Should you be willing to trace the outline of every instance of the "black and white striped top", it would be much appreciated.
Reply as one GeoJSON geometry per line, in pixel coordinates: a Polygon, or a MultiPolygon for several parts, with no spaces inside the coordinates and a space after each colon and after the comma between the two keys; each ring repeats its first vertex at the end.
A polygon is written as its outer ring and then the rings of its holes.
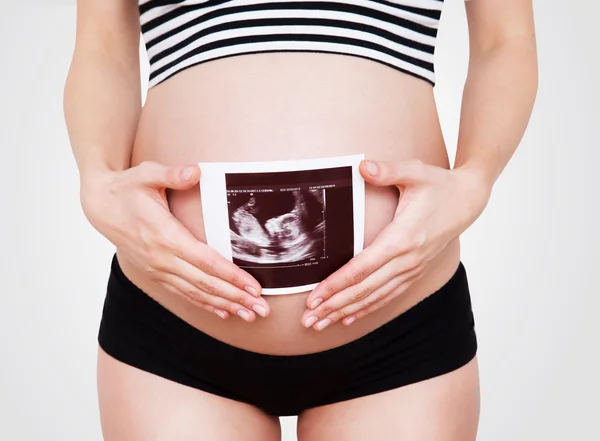
{"type": "Polygon", "coordinates": [[[335,53],[361,57],[379,62],[405,73],[413,75],[434,85],[435,81],[433,57],[438,26],[444,0],[332,0],[328,1],[292,0],[139,0],[141,28],[150,63],[149,89],[186,68],[211,60],[241,54],[265,52],[288,52],[293,51],[335,53]]]}

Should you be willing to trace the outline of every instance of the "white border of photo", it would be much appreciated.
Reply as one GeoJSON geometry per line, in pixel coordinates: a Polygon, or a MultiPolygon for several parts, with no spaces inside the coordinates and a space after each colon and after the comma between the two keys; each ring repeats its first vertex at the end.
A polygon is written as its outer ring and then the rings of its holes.
{"type": "MultiPolygon", "coordinates": [[[[364,180],[358,169],[360,162],[365,158],[364,154],[286,161],[246,162],[198,162],[201,171],[200,184],[200,192],[205,232],[207,244],[218,252],[229,261],[233,261],[231,244],[225,175],[229,173],[255,173],[297,171],[333,168],[348,166],[352,166],[353,214],[354,244],[354,256],[363,250],[364,242],[365,188],[364,180]]],[[[271,295],[290,294],[308,291],[316,287],[317,283],[281,288],[263,288],[261,293],[271,295]]]]}

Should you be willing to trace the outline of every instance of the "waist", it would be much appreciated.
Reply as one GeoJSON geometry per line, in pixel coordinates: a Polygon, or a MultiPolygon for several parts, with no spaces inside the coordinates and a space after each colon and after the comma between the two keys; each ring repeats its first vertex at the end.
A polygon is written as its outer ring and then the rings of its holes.
{"type": "MultiPolygon", "coordinates": [[[[401,161],[415,158],[443,167],[449,167],[430,84],[368,61],[342,56],[333,57],[320,54],[254,54],[215,61],[191,68],[150,90],[141,118],[132,157],[132,166],[149,159],[167,164],[187,164],[202,161],[260,161],[309,158],[364,153],[367,158],[389,161],[401,161]]],[[[268,297],[272,312],[270,316],[248,324],[234,317],[224,321],[173,297],[170,293],[152,292],[148,293],[169,309],[199,329],[230,344],[259,352],[274,353],[304,353],[327,349],[357,338],[392,318],[441,286],[454,272],[460,258],[457,242],[451,244],[432,264],[427,274],[393,302],[349,327],[339,324],[324,332],[306,329],[299,323],[308,293],[268,297]]],[[[374,187],[367,184],[365,192],[365,247],[392,220],[398,199],[396,187],[374,187]]],[[[205,239],[199,191],[197,187],[190,190],[168,192],[170,211],[201,241],[205,239]]],[[[143,275],[129,272],[127,262],[123,262],[124,272],[143,288],[143,275]]]]}

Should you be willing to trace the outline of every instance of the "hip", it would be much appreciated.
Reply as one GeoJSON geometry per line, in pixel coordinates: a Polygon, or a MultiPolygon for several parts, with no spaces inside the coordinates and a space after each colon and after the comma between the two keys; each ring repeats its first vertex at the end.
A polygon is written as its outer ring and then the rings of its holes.
{"type": "Polygon", "coordinates": [[[477,349],[477,341],[465,268],[460,264],[450,279],[439,289],[402,314],[361,337],[331,349],[302,355],[271,355],[245,350],[222,342],[192,327],[151,299],[125,277],[114,257],[98,337],[101,348],[110,356],[124,363],[178,383],[223,397],[253,405],[274,416],[300,415],[305,410],[394,389],[442,375],[457,369],[474,359],[477,349]]]}
{"type": "Polygon", "coordinates": [[[396,318],[444,286],[456,271],[460,261],[460,248],[458,239],[449,244],[428,266],[423,276],[415,282],[405,291],[400,293],[386,306],[374,311],[350,325],[344,325],[340,320],[320,332],[306,327],[300,322],[306,307],[306,300],[311,291],[281,295],[262,295],[269,305],[271,312],[267,318],[258,317],[255,321],[249,323],[234,315],[224,320],[153,284],[145,274],[137,271],[126,259],[120,257],[118,251],[120,268],[127,279],[143,293],[157,302],[167,311],[208,336],[235,347],[259,353],[277,355],[296,355],[320,352],[349,343],[377,329],[386,323],[396,318]]]}

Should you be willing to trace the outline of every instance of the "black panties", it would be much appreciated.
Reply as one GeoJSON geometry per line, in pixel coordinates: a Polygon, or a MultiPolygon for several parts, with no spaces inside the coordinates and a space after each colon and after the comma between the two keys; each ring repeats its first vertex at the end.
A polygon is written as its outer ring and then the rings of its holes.
{"type": "Polygon", "coordinates": [[[246,350],[225,343],[195,328],[151,298],[129,280],[120,267],[114,254],[98,336],[98,341],[103,350],[113,357],[129,365],[185,385],[218,395],[254,405],[270,414],[280,416],[296,415],[305,409],[355,398],[396,388],[444,374],[463,366],[476,355],[477,344],[470,296],[465,269],[462,263],[444,286],[395,318],[356,340],[325,351],[299,355],[271,355],[246,350]]]}

